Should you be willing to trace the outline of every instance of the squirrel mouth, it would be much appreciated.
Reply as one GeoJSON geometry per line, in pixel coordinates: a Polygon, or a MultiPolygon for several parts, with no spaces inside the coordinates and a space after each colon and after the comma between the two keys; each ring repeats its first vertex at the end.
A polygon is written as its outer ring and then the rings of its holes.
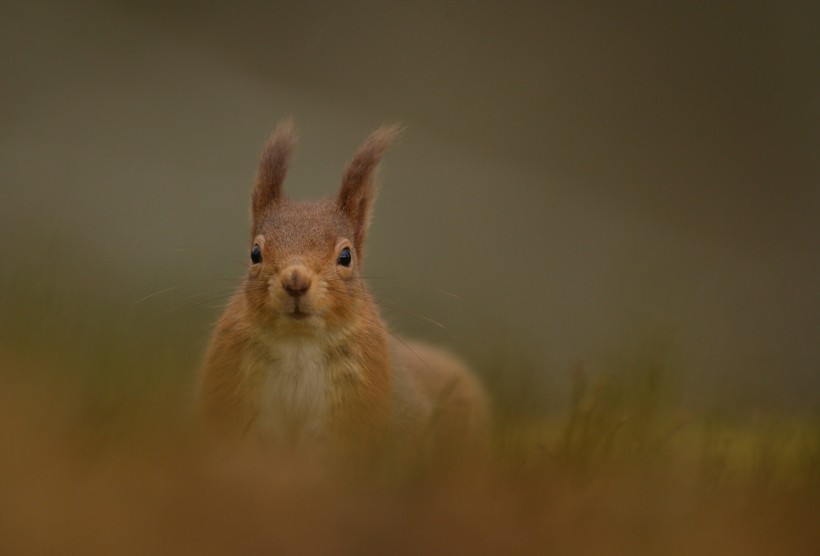
{"type": "Polygon", "coordinates": [[[309,310],[305,310],[300,308],[298,300],[294,304],[292,311],[285,313],[292,319],[301,321],[309,318],[312,314],[309,310]]]}
{"type": "Polygon", "coordinates": [[[303,320],[308,318],[312,315],[310,313],[301,311],[298,308],[288,314],[289,317],[295,320],[303,320]]]}

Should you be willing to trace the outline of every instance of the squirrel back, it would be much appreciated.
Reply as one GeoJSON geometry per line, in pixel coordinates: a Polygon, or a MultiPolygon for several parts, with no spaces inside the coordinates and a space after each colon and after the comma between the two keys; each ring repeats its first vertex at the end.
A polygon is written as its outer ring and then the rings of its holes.
{"type": "Polygon", "coordinates": [[[281,193],[293,145],[292,125],[288,121],[279,126],[263,149],[252,197],[250,259],[247,275],[218,322],[202,368],[198,396],[200,412],[207,430],[228,438],[257,441],[271,446],[340,451],[375,449],[393,441],[399,450],[419,454],[428,449],[442,450],[484,439],[487,423],[487,403],[478,381],[465,366],[443,350],[390,335],[360,272],[375,191],[375,173],[381,157],[398,132],[396,127],[380,128],[368,138],[345,169],[337,196],[313,202],[294,202],[281,193]]]}

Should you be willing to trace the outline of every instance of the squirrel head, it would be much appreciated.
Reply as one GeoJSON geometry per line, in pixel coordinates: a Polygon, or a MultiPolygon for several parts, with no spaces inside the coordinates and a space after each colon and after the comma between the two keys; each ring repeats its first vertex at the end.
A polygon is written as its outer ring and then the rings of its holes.
{"type": "Polygon", "coordinates": [[[255,316],[283,332],[298,332],[344,328],[361,315],[362,305],[369,302],[361,277],[362,260],[365,240],[376,190],[376,170],[384,152],[401,130],[396,126],[383,127],[372,133],[358,150],[343,172],[340,189],[335,196],[316,201],[293,201],[283,194],[282,187],[294,146],[293,125],[289,120],[279,125],[264,147],[259,164],[251,205],[252,234],[249,249],[249,267],[244,290],[246,299],[255,316]]]}

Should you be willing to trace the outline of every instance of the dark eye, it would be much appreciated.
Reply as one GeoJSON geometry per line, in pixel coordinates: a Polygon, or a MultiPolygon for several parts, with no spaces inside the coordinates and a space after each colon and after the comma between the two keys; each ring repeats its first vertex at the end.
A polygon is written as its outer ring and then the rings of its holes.
{"type": "Polygon", "coordinates": [[[255,244],[251,251],[251,260],[253,264],[257,264],[261,262],[262,258],[261,250],[258,244],[255,244]]]}
{"type": "Polygon", "coordinates": [[[336,263],[345,267],[349,267],[352,261],[352,257],[350,249],[346,246],[340,253],[336,263]]]}

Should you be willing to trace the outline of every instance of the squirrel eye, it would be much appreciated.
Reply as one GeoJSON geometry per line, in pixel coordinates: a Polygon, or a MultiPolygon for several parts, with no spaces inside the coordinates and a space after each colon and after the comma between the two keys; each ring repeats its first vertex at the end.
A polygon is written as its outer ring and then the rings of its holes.
{"type": "Polygon", "coordinates": [[[345,267],[349,267],[352,261],[352,257],[350,249],[346,246],[340,253],[336,263],[345,267]]]}
{"type": "Polygon", "coordinates": [[[262,258],[261,250],[258,244],[255,244],[251,251],[251,260],[253,264],[257,264],[261,262],[262,258]]]}

